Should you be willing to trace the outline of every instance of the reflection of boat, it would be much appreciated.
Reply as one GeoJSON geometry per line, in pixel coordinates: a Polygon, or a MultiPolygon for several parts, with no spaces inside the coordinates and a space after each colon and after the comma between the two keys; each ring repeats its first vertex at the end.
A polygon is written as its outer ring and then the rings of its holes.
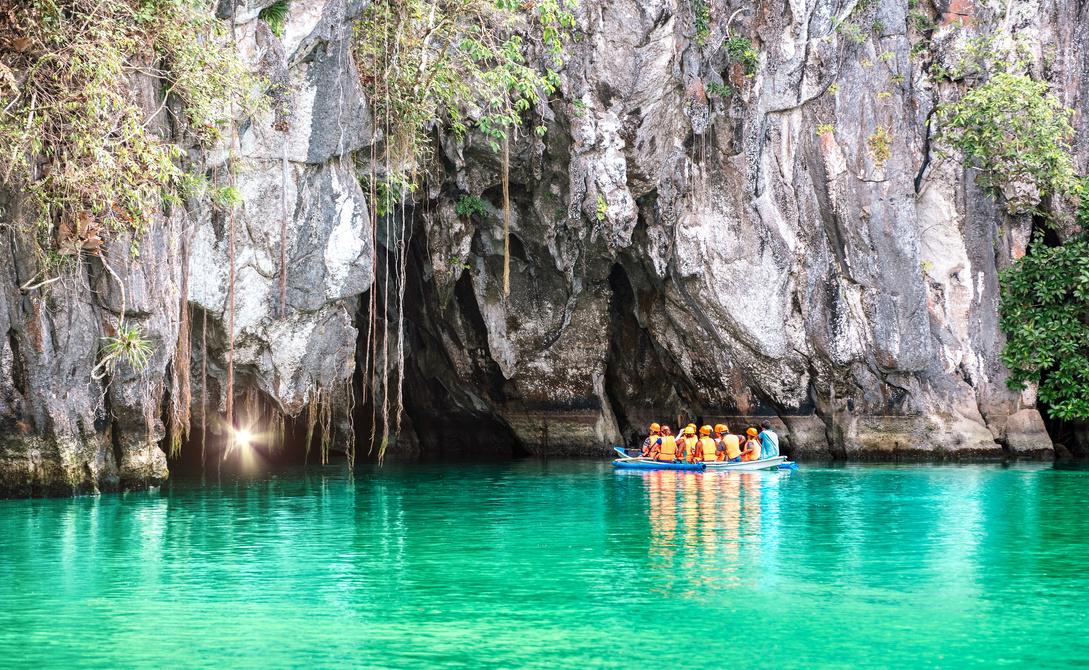
{"type": "Polygon", "coordinates": [[[612,463],[614,467],[619,468],[650,470],[705,470],[705,463],[684,463],[662,462],[650,459],[638,458],[615,459],[612,463]]]}

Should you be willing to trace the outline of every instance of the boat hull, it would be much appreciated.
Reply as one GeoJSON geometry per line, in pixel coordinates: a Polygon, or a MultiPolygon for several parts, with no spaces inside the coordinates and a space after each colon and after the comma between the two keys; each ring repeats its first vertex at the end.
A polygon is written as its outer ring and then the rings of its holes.
{"type": "Polygon", "coordinates": [[[613,467],[627,469],[656,470],[684,470],[699,471],[705,469],[705,463],[671,463],[640,459],[634,460],[613,460],[613,467]]]}
{"type": "Polygon", "coordinates": [[[739,462],[732,463],[728,462],[720,461],[704,463],[707,470],[751,471],[770,469],[776,469],[787,460],[784,456],[777,456],[772,458],[760,459],[755,461],[739,462]]]}

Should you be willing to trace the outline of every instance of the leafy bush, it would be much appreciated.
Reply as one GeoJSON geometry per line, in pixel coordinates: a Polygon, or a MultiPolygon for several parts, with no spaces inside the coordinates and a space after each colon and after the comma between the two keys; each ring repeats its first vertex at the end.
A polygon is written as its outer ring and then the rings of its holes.
{"type": "Polygon", "coordinates": [[[725,99],[731,95],[730,89],[724,85],[716,82],[711,82],[706,85],[707,92],[720,98],[725,99]]]}
{"type": "Polygon", "coordinates": [[[725,48],[731,61],[742,65],[747,75],[755,74],[759,63],[759,52],[753,47],[752,43],[749,39],[742,37],[734,37],[726,41],[725,48]]]}
{"type": "Polygon", "coordinates": [[[710,35],[711,25],[710,11],[708,6],[706,0],[690,0],[690,2],[694,17],[694,24],[696,31],[696,42],[702,46],[710,35]]]}
{"type": "Polygon", "coordinates": [[[289,0],[278,0],[271,5],[261,10],[258,15],[259,19],[265,21],[268,25],[271,31],[278,37],[282,38],[285,25],[287,21],[289,12],[289,0]]]}
{"type": "Polygon", "coordinates": [[[993,194],[1004,186],[1014,182],[1028,182],[1038,187],[1041,197],[1073,188],[1076,178],[1069,152],[1069,143],[1073,133],[1069,120],[1073,112],[1048,92],[1048,83],[1035,81],[1024,75],[1001,72],[977,88],[969,90],[958,102],[941,104],[939,110],[945,125],[944,138],[963,153],[965,163],[982,171],[977,181],[993,194]]]}
{"type": "Polygon", "coordinates": [[[154,123],[139,106],[130,80],[136,73],[149,73],[163,84],[163,99],[170,94],[185,102],[189,131],[201,140],[215,141],[227,119],[228,101],[252,88],[253,81],[222,36],[222,26],[203,2],[179,0],[15,0],[16,32],[24,33],[0,50],[0,180],[27,196],[26,219],[16,224],[37,225],[40,251],[50,248],[59,225],[72,225],[78,215],[93,217],[95,223],[140,233],[160,208],[200,185],[180,168],[181,151],[158,136],[154,123]],[[26,73],[20,82],[2,75],[14,71],[26,73]]]}
{"type": "MultiPolygon", "coordinates": [[[[555,91],[560,79],[551,67],[542,72],[528,65],[523,54],[523,40],[514,27],[524,6],[515,0],[468,0],[456,3],[442,3],[435,0],[406,0],[395,3],[372,2],[357,20],[353,46],[360,73],[379,122],[388,130],[384,155],[388,174],[423,174],[415,168],[430,155],[433,124],[445,125],[461,136],[473,125],[487,137],[496,153],[509,128],[520,123],[521,115],[555,91]]],[[[555,68],[562,64],[562,40],[575,22],[570,10],[574,0],[540,0],[532,5],[531,18],[539,23],[545,49],[555,68]]]]}
{"type": "Polygon", "coordinates": [[[456,202],[456,212],[458,216],[469,217],[484,215],[487,211],[485,201],[479,197],[468,194],[462,194],[456,202]]]}
{"type": "Polygon", "coordinates": [[[1040,241],[1033,244],[1028,253],[1014,266],[1001,274],[1000,325],[1007,334],[1007,342],[1001,357],[1012,373],[1006,384],[1012,389],[1023,389],[1028,382],[1039,383],[1038,398],[1050,406],[1049,415],[1059,419],[1089,418],[1089,329],[1086,325],[1089,303],[1089,242],[1084,238],[1073,238],[1060,247],[1047,247],[1040,241]]]}
{"type": "Polygon", "coordinates": [[[867,143],[868,151],[878,164],[882,164],[888,160],[891,154],[890,147],[890,136],[888,130],[883,126],[877,126],[874,133],[868,138],[867,143]]]}

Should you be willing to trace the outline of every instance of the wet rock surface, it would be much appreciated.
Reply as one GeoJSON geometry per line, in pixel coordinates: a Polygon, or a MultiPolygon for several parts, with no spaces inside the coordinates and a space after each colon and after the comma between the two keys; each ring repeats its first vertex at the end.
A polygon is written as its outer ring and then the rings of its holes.
{"type": "MultiPolygon", "coordinates": [[[[994,22],[989,9],[966,2],[919,7],[936,22],[928,52],[910,55],[922,38],[904,0],[875,3],[707,3],[718,29],[701,39],[689,4],[672,0],[585,0],[576,11],[579,37],[561,74],[562,95],[533,111],[548,133],[519,132],[510,143],[510,294],[504,292],[501,160],[483,136],[438,136],[437,171],[420,200],[374,225],[356,162],[379,136],[350,50],[351,20],[366,4],[341,0],[294,1],[282,39],[256,18],[262,3],[235,5],[239,51],[270,82],[276,105],[237,128],[243,168],[234,177],[245,202],[235,210],[234,366],[236,394],[256,393],[279,413],[301,418],[319,391],[342,418],[373,378],[356,371],[372,323],[392,324],[391,342],[405,347],[404,414],[391,454],[608,455],[613,444],[637,441],[648,423],[728,423],[735,431],[771,417],[790,456],[871,459],[1044,456],[1050,444],[1032,393],[1008,391],[997,314],[998,272],[1024,254],[1034,221],[984,194],[971,171],[938,156],[934,108],[957,94],[959,84],[933,81],[926,67],[955,59],[967,40],[958,16],[994,22]],[[732,36],[750,39],[760,58],[751,76],[725,53],[725,16],[732,36]],[[387,280],[387,262],[402,245],[407,254],[404,308],[387,280]],[[484,199],[484,214],[458,217],[454,204],[466,193],[484,199]],[[887,160],[876,157],[870,142],[879,126],[889,131],[887,160]],[[850,39],[843,22],[864,27],[862,40],[850,39]],[[370,291],[382,291],[371,314],[370,291]]],[[[69,493],[153,484],[167,475],[161,408],[169,402],[182,302],[189,308],[193,414],[223,411],[231,309],[228,300],[230,214],[192,202],[185,216],[159,221],[138,261],[123,261],[126,241],[111,241],[112,260],[127,289],[126,319],[144,326],[156,349],[150,368],[140,375],[121,369],[108,385],[89,379],[103,338],[116,323],[120,301],[96,258],[78,264],[64,284],[20,292],[38,270],[8,228],[0,247],[0,489],[9,494],[69,493]]],[[[1012,26],[1049,65],[1037,67],[1066,105],[1079,108],[1089,82],[1082,67],[1087,19],[1070,3],[1012,3],[1012,26]]],[[[226,146],[207,157],[208,176],[221,186],[229,184],[226,146]]],[[[1079,167],[1087,157],[1084,114],[1076,116],[1079,167]]],[[[19,198],[7,193],[6,215],[19,198]]]]}

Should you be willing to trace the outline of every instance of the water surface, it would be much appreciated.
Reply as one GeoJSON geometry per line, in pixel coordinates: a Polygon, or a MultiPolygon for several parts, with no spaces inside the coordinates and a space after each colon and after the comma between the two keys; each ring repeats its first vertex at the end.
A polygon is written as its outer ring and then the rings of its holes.
{"type": "Polygon", "coordinates": [[[159,492],[60,500],[0,501],[0,667],[473,668],[667,668],[672,667],[861,668],[1068,667],[1089,665],[1089,470],[1028,465],[806,467],[794,473],[615,472],[606,464],[583,461],[521,461],[512,463],[359,467],[353,476],[341,467],[313,468],[220,483],[178,478],[159,492]]]}

